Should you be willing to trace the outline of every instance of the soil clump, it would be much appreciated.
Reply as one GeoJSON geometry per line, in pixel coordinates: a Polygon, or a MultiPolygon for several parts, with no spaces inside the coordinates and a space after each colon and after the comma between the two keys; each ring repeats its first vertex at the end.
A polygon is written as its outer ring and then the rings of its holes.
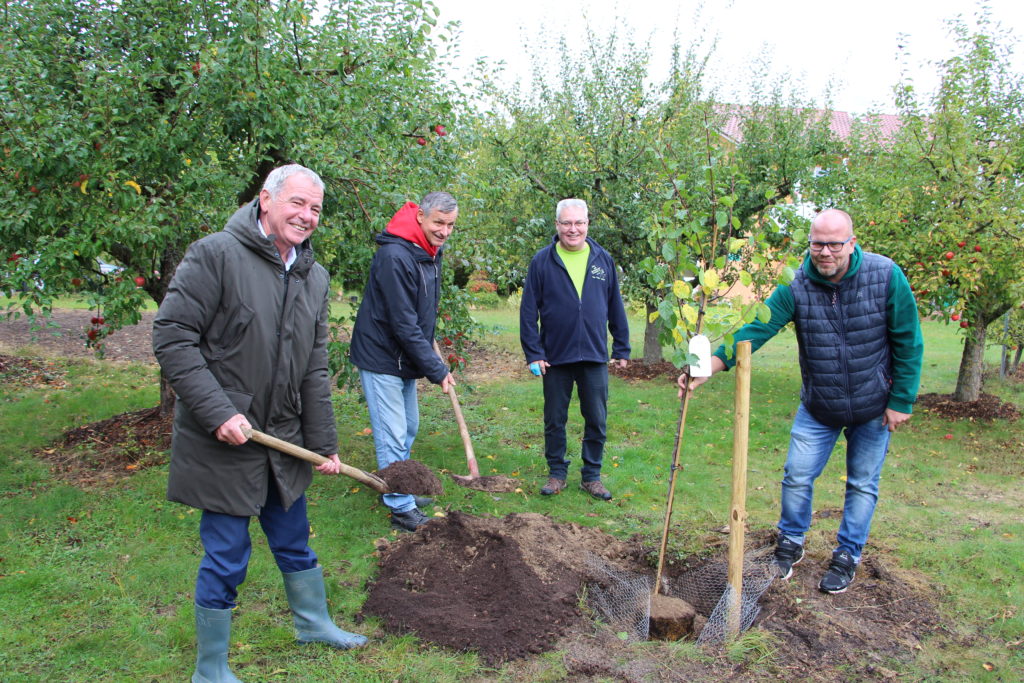
{"type": "Polygon", "coordinates": [[[397,461],[375,473],[386,482],[391,492],[425,496],[440,496],[443,492],[443,486],[440,481],[426,465],[415,460],[397,461]]]}
{"type": "Polygon", "coordinates": [[[521,486],[517,479],[500,475],[494,475],[473,477],[469,476],[457,475],[453,473],[450,476],[455,483],[463,487],[486,492],[512,492],[521,486]]]}

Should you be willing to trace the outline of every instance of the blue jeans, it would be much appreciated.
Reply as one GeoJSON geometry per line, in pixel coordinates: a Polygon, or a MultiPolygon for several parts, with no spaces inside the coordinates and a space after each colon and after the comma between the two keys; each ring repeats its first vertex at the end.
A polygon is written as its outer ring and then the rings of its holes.
{"type": "MultiPolygon", "coordinates": [[[[207,609],[232,609],[235,605],[238,586],[244,582],[251,553],[251,541],[249,530],[250,517],[203,511],[200,523],[200,536],[205,553],[196,578],[195,603],[207,609]]],[[[317,556],[308,545],[309,527],[305,494],[300,496],[287,511],[282,507],[276,483],[271,479],[266,503],[260,512],[259,521],[280,571],[286,574],[308,570],[317,566],[317,556]]]]}
{"type": "Polygon", "coordinates": [[[548,367],[543,377],[545,454],[549,468],[549,476],[566,480],[569,462],[566,456],[566,427],[569,405],[575,384],[579,396],[580,412],[584,420],[584,430],[581,448],[582,461],[581,474],[582,481],[586,482],[599,480],[606,434],[608,383],[608,368],[606,363],[579,362],[548,367]]]}
{"type": "MultiPolygon", "coordinates": [[[[858,562],[867,539],[873,514],[878,498],[879,481],[891,434],[880,416],[866,423],[846,426],[847,451],[846,462],[847,476],[843,517],[837,536],[838,548],[847,550],[858,562]]],[[[778,527],[780,532],[793,541],[802,544],[811,521],[813,489],[814,482],[826,465],[843,428],[826,426],[814,419],[802,403],[798,408],[791,430],[791,439],[782,482],[781,515],[778,527]]]]}
{"type": "MultiPolygon", "coordinates": [[[[360,377],[367,404],[377,460],[378,469],[383,469],[396,462],[408,460],[419,426],[416,379],[405,379],[391,375],[360,370],[360,377]]],[[[382,497],[384,504],[394,512],[408,512],[416,506],[413,495],[389,493],[382,497]]]]}

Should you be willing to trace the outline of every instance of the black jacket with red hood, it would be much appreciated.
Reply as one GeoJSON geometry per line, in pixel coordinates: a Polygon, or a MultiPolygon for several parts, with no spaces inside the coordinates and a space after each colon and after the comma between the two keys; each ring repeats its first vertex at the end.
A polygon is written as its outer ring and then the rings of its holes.
{"type": "Polygon", "coordinates": [[[411,379],[425,377],[438,384],[448,375],[449,369],[433,350],[436,320],[440,297],[443,246],[437,250],[428,243],[416,218],[418,206],[409,201],[393,217],[384,231],[375,238],[379,246],[372,261],[369,276],[353,330],[350,348],[350,359],[359,369],[411,379]]]}

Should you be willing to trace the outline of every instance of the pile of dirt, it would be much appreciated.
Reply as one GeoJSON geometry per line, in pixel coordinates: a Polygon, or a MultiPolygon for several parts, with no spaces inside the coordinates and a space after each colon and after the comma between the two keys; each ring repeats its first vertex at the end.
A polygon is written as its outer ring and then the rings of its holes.
{"type": "Polygon", "coordinates": [[[459,651],[476,650],[486,662],[493,664],[550,650],[561,636],[580,628],[584,618],[578,602],[586,573],[586,557],[593,552],[614,563],[631,557],[632,548],[596,530],[573,524],[562,524],[536,513],[513,514],[503,518],[478,517],[455,511],[444,518],[435,518],[412,535],[405,536],[381,549],[380,574],[371,586],[362,613],[380,617],[386,630],[395,634],[414,633],[424,640],[459,651]]]}
{"type": "Polygon", "coordinates": [[[460,486],[476,490],[495,493],[502,492],[513,492],[521,488],[521,484],[517,479],[500,475],[493,475],[473,477],[466,475],[458,475],[451,472],[450,476],[454,482],[460,486]]]}
{"type": "Polygon", "coordinates": [[[1012,421],[1019,419],[1020,411],[1014,404],[1003,401],[997,397],[986,393],[981,393],[978,400],[969,402],[954,401],[952,395],[944,394],[928,393],[918,397],[917,406],[926,412],[934,414],[946,419],[961,419],[991,421],[997,419],[1002,419],[1012,421]]]}
{"type": "MultiPolygon", "coordinates": [[[[568,675],[608,677],[623,680],[671,680],[731,678],[742,668],[720,657],[702,661],[672,662],[669,643],[648,643],[644,649],[633,648],[592,621],[583,605],[584,587],[593,580],[586,558],[595,554],[621,570],[654,576],[644,558],[649,556],[639,540],[622,541],[591,528],[557,522],[535,512],[490,519],[452,511],[446,518],[435,518],[419,530],[392,543],[380,542],[380,574],[371,586],[361,614],[379,617],[388,633],[417,635],[421,640],[458,651],[476,651],[490,665],[505,663],[515,669],[531,666],[514,662],[544,651],[561,650],[568,675]]],[[[844,678],[885,678],[896,674],[889,668],[914,659],[921,639],[939,628],[936,599],[928,582],[913,573],[895,569],[876,554],[866,555],[852,589],[841,595],[821,594],[816,585],[828,562],[826,550],[810,551],[791,581],[775,581],[760,601],[762,610],[754,625],[771,633],[777,651],[775,673],[784,680],[834,681],[844,678]]],[[[667,572],[669,585],[709,558],[682,558],[667,572]]]]}
{"type": "Polygon", "coordinates": [[[415,460],[398,461],[378,471],[376,475],[385,481],[392,492],[424,496],[440,496],[443,492],[443,487],[440,481],[426,465],[415,460]]]}

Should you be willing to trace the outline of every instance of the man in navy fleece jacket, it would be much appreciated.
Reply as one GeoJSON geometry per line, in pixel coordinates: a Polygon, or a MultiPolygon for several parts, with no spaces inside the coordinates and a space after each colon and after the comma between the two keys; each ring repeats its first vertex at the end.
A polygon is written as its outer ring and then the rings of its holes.
{"type": "Polygon", "coordinates": [[[520,309],[520,339],[527,362],[543,376],[545,453],[549,468],[549,479],[541,490],[541,495],[553,495],[565,488],[569,462],[566,456],[566,426],[569,402],[575,385],[579,394],[580,411],[585,423],[582,444],[581,488],[596,499],[610,500],[612,495],[599,479],[606,433],[608,381],[608,331],[613,336],[612,358],[621,368],[626,366],[630,352],[628,324],[619,288],[615,264],[609,253],[587,236],[589,222],[586,202],[578,199],[563,199],[556,207],[556,236],[550,244],[537,252],[530,263],[520,309]]]}

